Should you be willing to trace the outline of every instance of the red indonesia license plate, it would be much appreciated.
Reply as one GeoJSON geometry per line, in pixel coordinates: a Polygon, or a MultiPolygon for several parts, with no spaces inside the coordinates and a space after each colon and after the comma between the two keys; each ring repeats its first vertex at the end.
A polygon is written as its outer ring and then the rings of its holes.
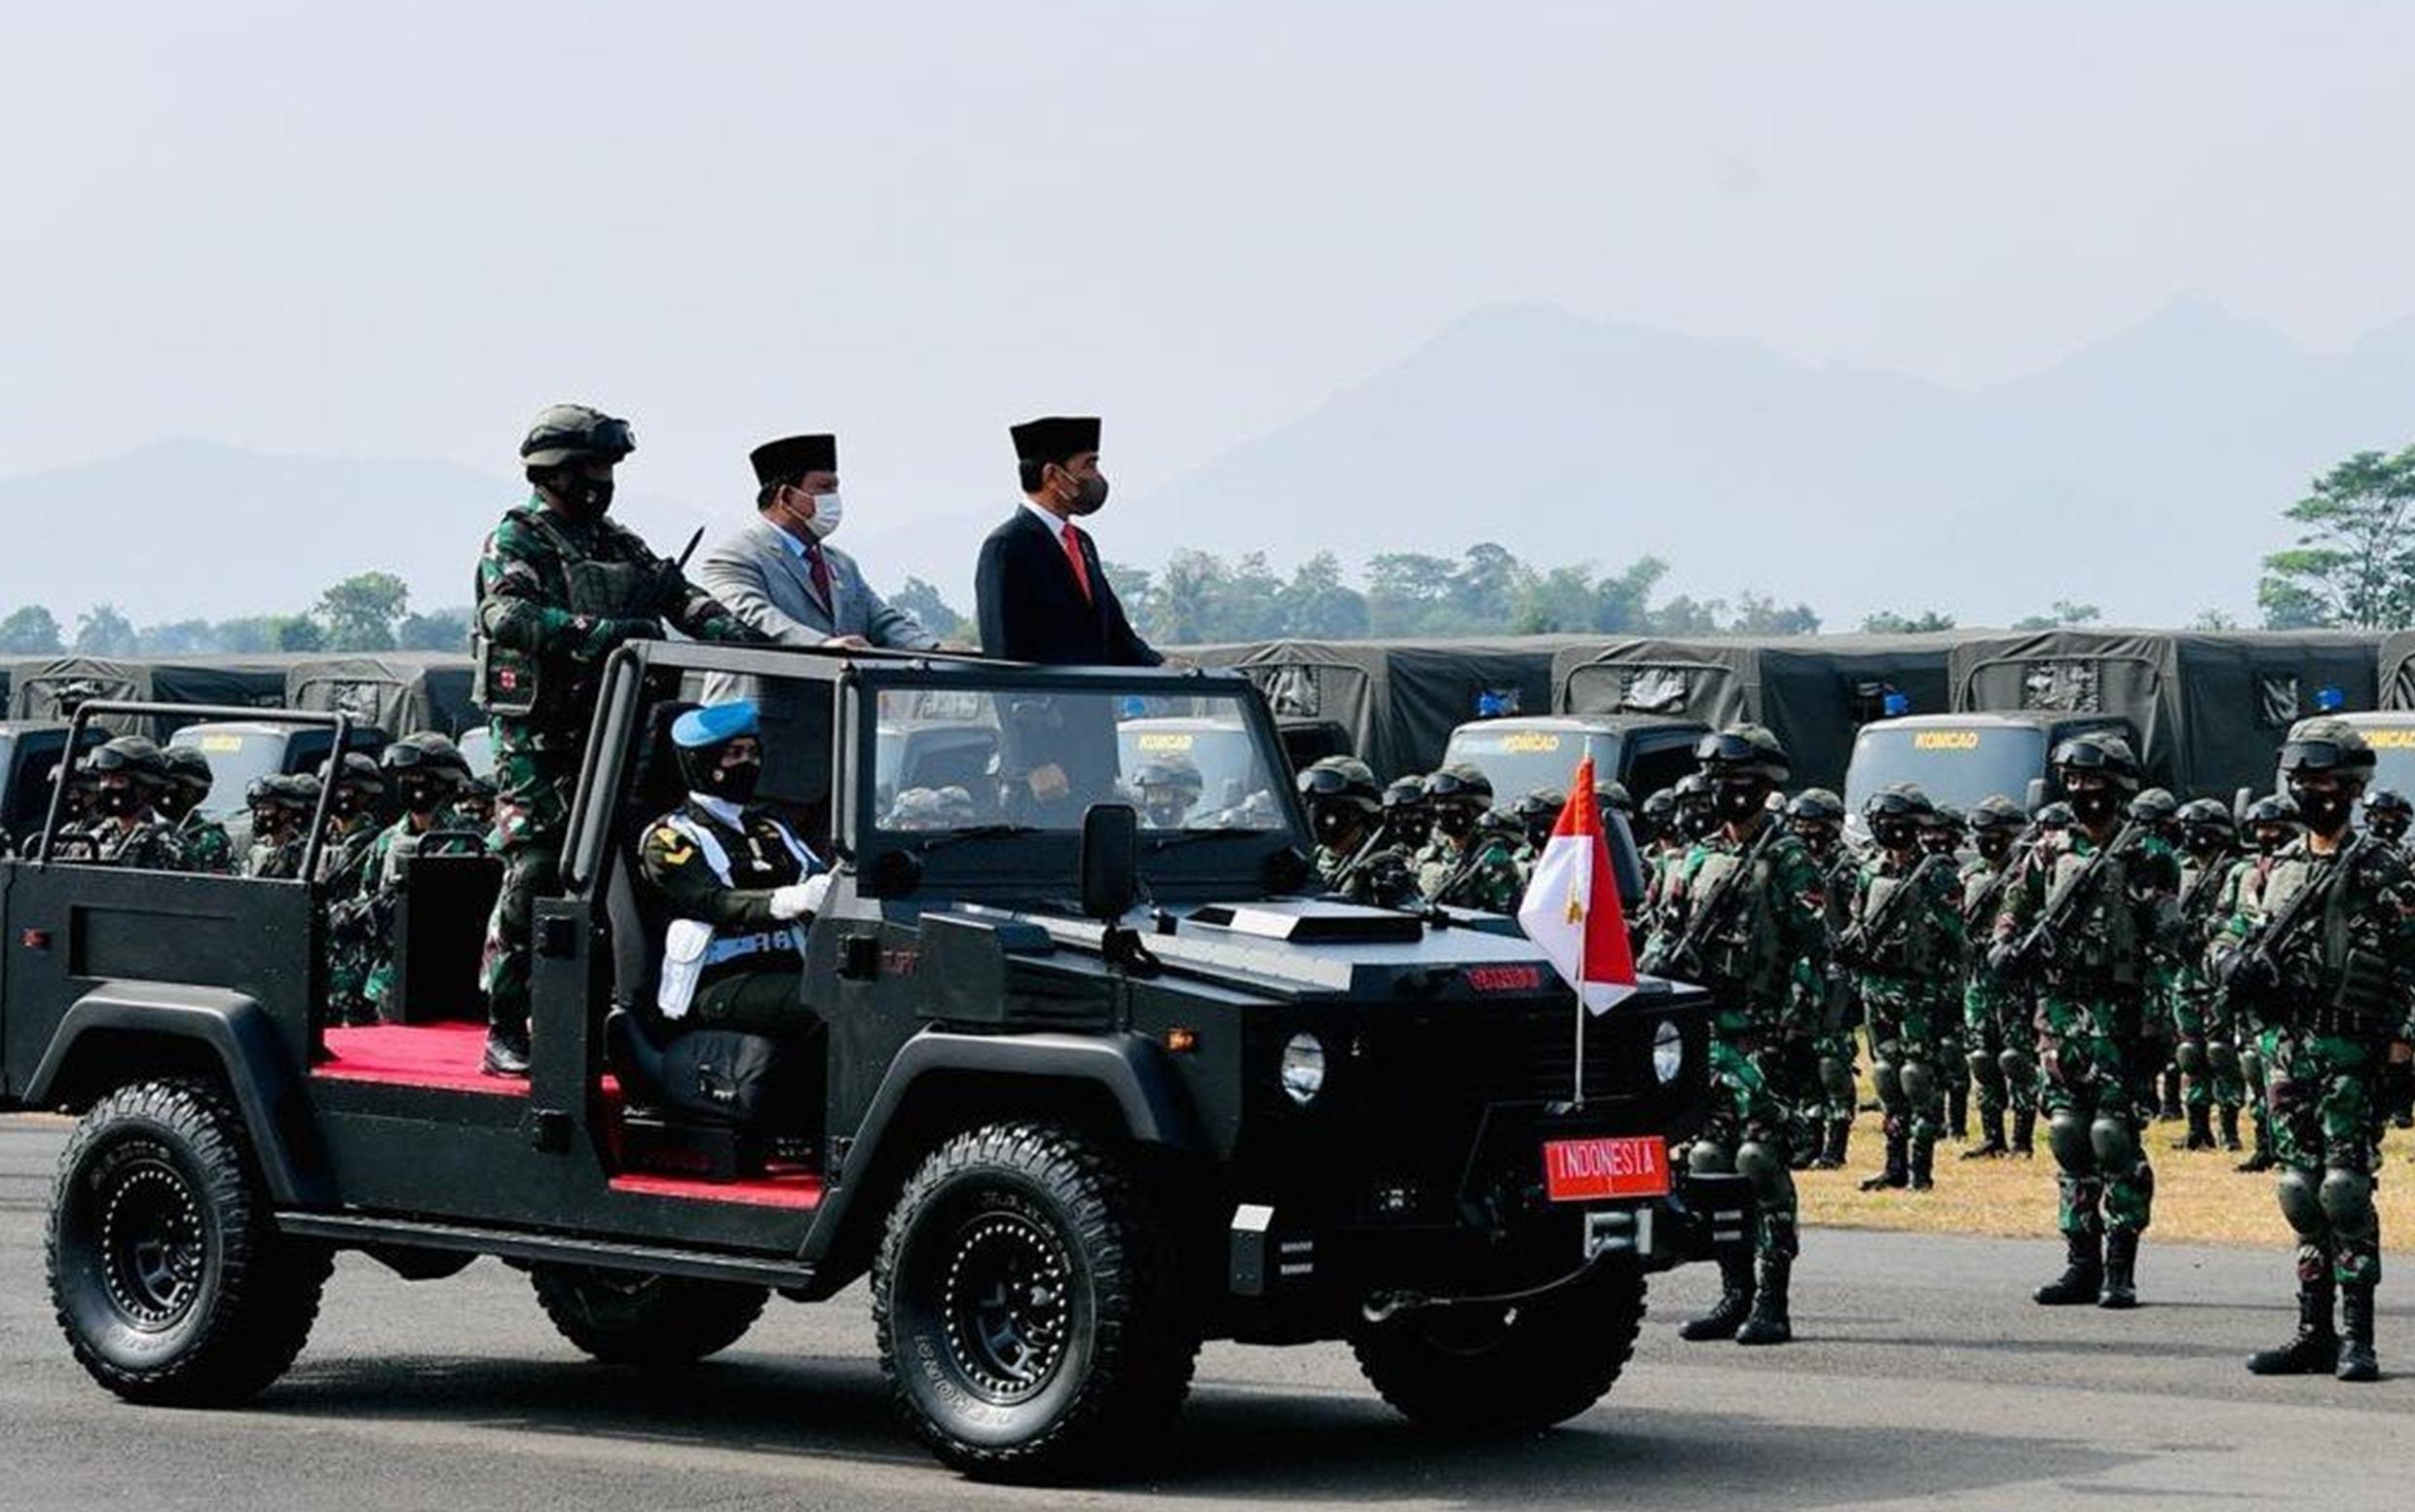
{"type": "Polygon", "coordinates": [[[1665,1196],[1670,1190],[1671,1178],[1665,1140],[1659,1136],[1596,1138],[1546,1142],[1543,1148],[1548,1199],[1555,1202],[1592,1200],[1606,1199],[1665,1196]]]}

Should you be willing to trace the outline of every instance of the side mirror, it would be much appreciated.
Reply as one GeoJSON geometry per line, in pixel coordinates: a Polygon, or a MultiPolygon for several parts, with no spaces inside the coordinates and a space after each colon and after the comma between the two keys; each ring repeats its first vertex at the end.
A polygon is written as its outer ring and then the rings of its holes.
{"type": "Polygon", "coordinates": [[[2047,802],[2048,787],[2046,779],[2038,777],[2029,779],[2025,791],[2025,812],[2033,816],[2047,802]]]}
{"type": "Polygon", "coordinates": [[[1120,920],[1137,903],[1139,891],[1139,825],[1136,810],[1126,803],[1094,803],[1085,814],[1079,851],[1082,909],[1086,915],[1104,924],[1120,920]]]}

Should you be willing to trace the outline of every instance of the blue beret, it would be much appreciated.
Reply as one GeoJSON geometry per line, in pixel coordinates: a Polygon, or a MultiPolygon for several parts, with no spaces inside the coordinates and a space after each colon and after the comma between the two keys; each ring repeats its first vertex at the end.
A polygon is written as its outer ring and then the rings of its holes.
{"type": "Polygon", "coordinates": [[[672,727],[674,745],[687,749],[698,749],[718,745],[741,736],[758,734],[759,730],[758,708],[752,700],[738,700],[694,709],[681,716],[672,727]]]}

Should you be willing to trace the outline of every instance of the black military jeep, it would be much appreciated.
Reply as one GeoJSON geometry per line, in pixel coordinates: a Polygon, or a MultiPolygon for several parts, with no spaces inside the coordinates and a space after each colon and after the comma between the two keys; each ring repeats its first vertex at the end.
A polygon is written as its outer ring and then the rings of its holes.
{"type": "MultiPolygon", "coordinates": [[[[1418,1421],[1459,1429],[1534,1429],[1583,1412],[1611,1386],[1632,1349],[1650,1274],[1743,1241],[1744,1198],[1733,1180],[1672,1171],[1667,1151],[1703,1114],[1706,1019],[1698,993],[1654,982],[1579,1034],[1572,998],[1509,920],[1358,909],[1315,897],[1279,734],[1250,683],[1215,674],[1037,669],[966,661],[643,644],[616,652],[605,675],[557,897],[539,907],[534,1075],[524,1083],[481,1077],[478,1004],[405,1002],[389,1025],[315,1028],[318,921],[308,885],[23,861],[0,869],[0,1102],[78,1112],[49,1225],[49,1273],[69,1344],[100,1384],[138,1402],[233,1403],[276,1382],[305,1344],[336,1248],[364,1251],[409,1278],[438,1279],[488,1254],[525,1271],[563,1334],[608,1362],[692,1361],[737,1341],[773,1295],[812,1303],[869,1273],[883,1365],[904,1417],[944,1461],[983,1476],[1062,1479],[1109,1470],[1165,1437],[1203,1340],[1350,1343],[1378,1392],[1418,1421]],[[799,726],[831,741],[830,793],[766,795],[828,816],[836,881],[798,964],[799,1034],[773,1047],[804,1091],[750,1122],[718,1116],[710,1067],[691,1085],[664,1086],[657,912],[632,862],[639,836],[681,796],[666,731],[709,676],[795,681],[799,726]],[[972,815],[918,829],[884,809],[877,731],[937,689],[998,729],[998,756],[972,815]],[[1222,721],[1255,747],[1244,802],[1150,830],[1124,800],[1117,725],[1159,719],[1222,721]]],[[[456,883],[480,904],[404,912],[394,945],[407,977],[464,997],[492,883],[450,858],[419,858],[411,895],[439,902],[456,883]]]]}

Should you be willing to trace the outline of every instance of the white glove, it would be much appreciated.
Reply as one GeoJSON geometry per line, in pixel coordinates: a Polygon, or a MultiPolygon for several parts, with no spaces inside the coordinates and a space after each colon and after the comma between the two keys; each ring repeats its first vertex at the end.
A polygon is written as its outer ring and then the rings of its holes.
{"type": "Polygon", "coordinates": [[[773,891],[770,898],[770,911],[774,919],[784,922],[818,913],[831,884],[832,874],[825,872],[814,875],[799,883],[781,887],[773,891]]]}

